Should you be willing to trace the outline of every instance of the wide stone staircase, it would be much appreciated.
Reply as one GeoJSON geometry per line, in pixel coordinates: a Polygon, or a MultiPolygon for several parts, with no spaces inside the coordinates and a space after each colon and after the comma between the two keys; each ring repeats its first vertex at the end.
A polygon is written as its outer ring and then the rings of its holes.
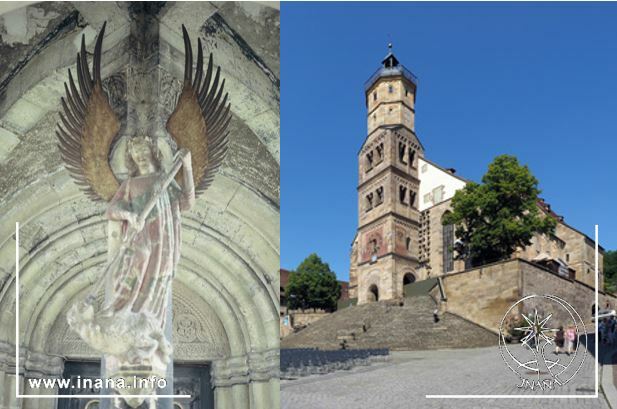
{"type": "Polygon", "coordinates": [[[434,321],[433,313],[437,304],[429,294],[423,292],[403,299],[398,302],[388,302],[384,301],[345,308],[323,318],[313,323],[304,329],[281,340],[281,348],[305,348],[340,349],[343,342],[346,348],[388,348],[392,350],[418,350],[479,347],[497,345],[498,339],[496,334],[454,314],[446,312],[440,315],[438,322],[434,321]]]}

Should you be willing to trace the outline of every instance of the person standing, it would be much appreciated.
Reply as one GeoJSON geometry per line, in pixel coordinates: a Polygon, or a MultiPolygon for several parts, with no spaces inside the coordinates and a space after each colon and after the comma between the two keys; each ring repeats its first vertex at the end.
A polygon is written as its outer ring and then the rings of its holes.
{"type": "Polygon", "coordinates": [[[569,325],[566,331],[565,330],[565,335],[566,353],[569,354],[573,353],[575,348],[576,332],[576,331],[573,325],[569,325]]]}
{"type": "Polygon", "coordinates": [[[563,326],[560,326],[558,330],[555,335],[555,349],[554,354],[558,354],[563,351],[564,343],[564,333],[563,326]]]}

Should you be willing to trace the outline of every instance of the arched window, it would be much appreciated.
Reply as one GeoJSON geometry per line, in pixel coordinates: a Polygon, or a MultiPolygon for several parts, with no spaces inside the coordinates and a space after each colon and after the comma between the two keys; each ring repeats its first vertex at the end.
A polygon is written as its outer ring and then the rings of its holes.
{"type": "Polygon", "coordinates": [[[371,210],[373,207],[373,194],[372,192],[367,195],[366,196],[366,203],[365,208],[367,212],[371,210]]]}
{"type": "Polygon", "coordinates": [[[368,171],[372,169],[373,165],[373,152],[371,149],[366,155],[366,160],[367,166],[366,170],[368,171]]]}
{"type": "Polygon", "coordinates": [[[409,164],[412,166],[414,166],[414,162],[416,154],[416,152],[415,150],[410,148],[409,151],[409,164]]]}
{"type": "Polygon", "coordinates": [[[399,161],[404,164],[407,164],[406,159],[406,144],[401,142],[400,141],[398,146],[399,150],[399,161]]]}
{"type": "Polygon", "coordinates": [[[401,204],[407,204],[406,200],[407,194],[407,189],[405,186],[401,185],[399,185],[399,200],[401,204]]]}

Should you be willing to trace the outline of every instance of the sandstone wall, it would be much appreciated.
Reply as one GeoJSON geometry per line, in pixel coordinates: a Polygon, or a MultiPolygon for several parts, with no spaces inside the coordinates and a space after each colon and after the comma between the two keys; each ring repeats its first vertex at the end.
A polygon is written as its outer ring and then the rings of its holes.
{"type": "MultiPolygon", "coordinates": [[[[577,281],[571,281],[557,275],[548,273],[545,271],[536,267],[529,263],[521,262],[520,267],[522,278],[523,295],[538,294],[547,294],[554,295],[568,302],[578,313],[584,321],[586,325],[590,325],[587,331],[592,331],[591,326],[592,325],[591,316],[592,308],[595,303],[595,296],[594,287],[577,281]]],[[[617,298],[613,295],[602,292],[599,292],[598,297],[600,308],[605,308],[607,304],[613,309],[617,306],[617,298]]],[[[571,322],[571,318],[561,309],[557,309],[554,311],[544,311],[544,313],[553,313],[556,321],[561,325],[567,325],[571,322]]],[[[529,309],[531,305],[525,307],[529,309]]]]}
{"type": "Polygon", "coordinates": [[[519,263],[518,259],[501,263],[496,263],[479,268],[443,276],[443,280],[447,298],[447,311],[459,315],[493,331],[498,331],[499,324],[504,314],[512,304],[521,298],[520,284],[519,263]]]}
{"type": "Polygon", "coordinates": [[[300,326],[309,325],[318,320],[330,314],[330,313],[326,312],[322,310],[307,310],[303,311],[290,311],[290,315],[292,319],[293,326],[300,326]]]}
{"type": "MultiPolygon", "coordinates": [[[[548,294],[561,298],[571,304],[591,330],[591,310],[595,300],[594,288],[584,283],[569,280],[521,259],[514,259],[444,276],[443,280],[447,298],[447,311],[459,315],[493,331],[498,331],[500,323],[504,315],[512,305],[525,296],[535,294],[541,295],[548,294]]],[[[599,292],[599,302],[602,309],[608,303],[611,308],[617,307],[617,298],[612,295],[599,292]]],[[[562,325],[567,325],[569,318],[564,312],[555,310],[541,312],[555,313],[554,321],[562,325]]],[[[533,308],[533,303],[529,302],[522,308],[525,310],[533,308]]]]}

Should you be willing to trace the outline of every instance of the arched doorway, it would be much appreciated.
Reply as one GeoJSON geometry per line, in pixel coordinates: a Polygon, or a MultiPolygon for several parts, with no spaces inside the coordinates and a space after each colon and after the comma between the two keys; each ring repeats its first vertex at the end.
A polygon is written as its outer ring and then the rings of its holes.
{"type": "Polygon", "coordinates": [[[405,274],[403,278],[403,286],[413,283],[416,281],[416,278],[414,274],[410,272],[409,272],[405,274]]]}
{"type": "Polygon", "coordinates": [[[375,302],[379,301],[379,291],[377,285],[374,284],[370,286],[368,292],[368,302],[375,302]]]}

